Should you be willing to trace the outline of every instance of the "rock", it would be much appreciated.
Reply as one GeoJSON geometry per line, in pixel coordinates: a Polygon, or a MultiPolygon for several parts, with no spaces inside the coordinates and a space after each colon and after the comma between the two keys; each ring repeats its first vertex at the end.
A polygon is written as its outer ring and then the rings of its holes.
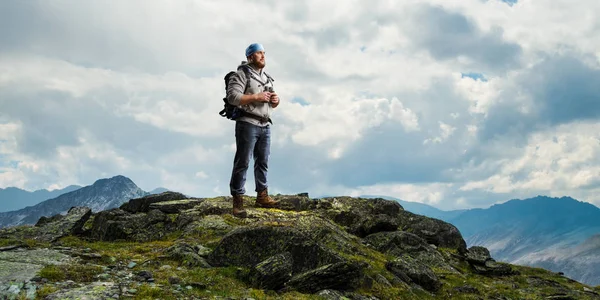
{"type": "Polygon", "coordinates": [[[292,289],[305,293],[315,293],[321,290],[327,289],[342,290],[353,290],[357,288],[359,282],[363,275],[363,270],[366,266],[366,264],[350,262],[337,262],[339,263],[328,264],[306,272],[296,275],[288,282],[283,290],[288,290],[292,289]]]}
{"type": "Polygon", "coordinates": [[[327,289],[320,291],[316,294],[326,300],[343,300],[347,299],[342,292],[337,291],[328,289],[327,289]]]}
{"type": "Polygon", "coordinates": [[[416,261],[407,255],[400,257],[398,257],[392,261],[386,263],[386,268],[405,282],[409,283],[413,282],[418,285],[429,291],[434,292],[438,291],[442,285],[441,281],[429,267],[416,261]]]}
{"type": "Polygon", "coordinates": [[[397,256],[400,256],[406,253],[411,254],[426,251],[435,251],[424,239],[412,233],[400,231],[393,232],[382,232],[369,235],[363,239],[370,244],[376,249],[381,252],[397,256]]]}
{"type": "Polygon", "coordinates": [[[43,299],[51,300],[66,299],[84,299],[88,300],[97,299],[99,300],[102,299],[112,298],[114,294],[119,295],[120,293],[119,287],[113,282],[92,282],[94,283],[87,284],[80,287],[66,287],[47,296],[43,299]]]}
{"type": "Polygon", "coordinates": [[[429,243],[439,247],[443,247],[455,249],[462,255],[467,251],[467,245],[460,232],[454,225],[440,220],[419,215],[404,210],[399,213],[398,219],[399,221],[399,230],[409,232],[417,235],[421,237],[429,243]]]}
{"type": "Polygon", "coordinates": [[[370,234],[381,232],[392,232],[397,230],[399,225],[397,219],[389,215],[385,214],[379,214],[371,217],[362,219],[355,224],[350,226],[349,232],[355,235],[360,237],[364,237],[370,234]]]}
{"type": "Polygon", "coordinates": [[[396,231],[394,232],[381,232],[374,234],[372,234],[364,238],[364,241],[371,245],[380,252],[392,255],[396,257],[402,257],[405,253],[419,262],[419,263],[444,269],[450,272],[459,273],[459,272],[446,262],[441,253],[422,238],[412,233],[400,231],[396,231]]]}
{"type": "Polygon", "coordinates": [[[150,210],[150,205],[154,203],[161,202],[165,202],[169,201],[178,200],[188,199],[188,197],[183,194],[176,192],[167,191],[159,194],[155,194],[149,195],[139,198],[132,199],[127,202],[123,204],[119,207],[120,209],[130,213],[147,212],[150,210]]]}
{"type": "Polygon", "coordinates": [[[143,242],[158,239],[171,232],[175,226],[167,216],[167,215],[158,210],[151,210],[147,213],[142,213],[132,214],[120,209],[116,208],[111,210],[101,211],[95,216],[90,233],[90,238],[102,241],[126,240],[143,242]]]}
{"type": "Polygon", "coordinates": [[[512,269],[508,264],[498,263],[494,261],[488,261],[483,265],[474,265],[472,266],[475,272],[475,273],[485,275],[503,276],[507,276],[515,274],[515,273],[512,269]]]}
{"type": "Polygon", "coordinates": [[[484,265],[487,261],[491,259],[490,253],[488,249],[484,247],[480,246],[474,246],[470,248],[469,248],[467,253],[465,257],[466,261],[472,264],[480,265],[484,265]]]}
{"type": "Polygon", "coordinates": [[[225,235],[213,251],[208,257],[209,264],[213,266],[234,266],[251,267],[271,257],[281,253],[287,252],[291,253],[293,264],[293,274],[314,269],[324,265],[342,261],[343,259],[315,241],[295,228],[289,227],[254,226],[237,228],[225,235]]]}
{"type": "Polygon", "coordinates": [[[300,194],[296,195],[290,195],[280,196],[282,195],[272,196],[274,199],[280,202],[279,209],[283,210],[294,211],[303,211],[311,209],[311,205],[315,203],[308,196],[308,194],[304,195],[305,194],[300,194]]]}
{"type": "Polygon", "coordinates": [[[177,200],[161,202],[156,202],[149,205],[148,210],[157,209],[164,213],[169,214],[177,214],[185,210],[191,209],[204,201],[200,199],[186,199],[184,200],[177,200]]]}
{"type": "Polygon", "coordinates": [[[194,247],[194,248],[199,256],[204,257],[208,257],[212,251],[212,249],[202,246],[204,245],[199,244],[195,246],[194,247]]]}
{"type": "Polygon", "coordinates": [[[460,293],[469,294],[480,294],[479,290],[476,288],[470,285],[462,285],[464,286],[460,286],[453,288],[453,290],[460,293]]]}
{"type": "Polygon", "coordinates": [[[188,244],[180,242],[170,247],[165,251],[168,258],[179,261],[184,265],[188,267],[193,267],[210,268],[211,266],[206,260],[198,254],[196,249],[188,244]]]}
{"type": "Polygon", "coordinates": [[[53,242],[64,236],[81,233],[84,224],[90,217],[92,213],[90,209],[86,207],[71,207],[68,211],[66,215],[58,215],[47,218],[48,217],[41,217],[44,219],[38,221],[35,226],[26,226],[14,228],[15,237],[23,239],[30,239],[45,242],[53,242]]]}
{"type": "Polygon", "coordinates": [[[484,247],[480,246],[474,246],[469,248],[465,256],[465,260],[469,263],[475,272],[475,273],[485,275],[504,276],[516,274],[508,264],[497,263],[494,259],[490,257],[489,250],[484,247]]]}
{"type": "Polygon", "coordinates": [[[44,216],[40,217],[37,222],[34,226],[37,227],[41,227],[49,223],[58,221],[62,220],[65,216],[61,214],[56,214],[56,215],[48,217],[44,216]]]}
{"type": "Polygon", "coordinates": [[[0,252],[0,282],[22,282],[32,280],[45,265],[59,265],[68,263],[73,260],[71,257],[56,250],[44,249],[32,249],[30,250],[21,250],[0,252]]]}
{"type": "Polygon", "coordinates": [[[251,268],[249,278],[250,283],[255,287],[260,289],[275,290],[282,288],[287,281],[291,279],[292,275],[292,270],[293,262],[291,252],[285,252],[273,256],[259,263],[251,268]]]}
{"type": "Polygon", "coordinates": [[[397,218],[398,214],[404,209],[398,202],[379,198],[371,199],[366,199],[346,197],[337,197],[335,198],[327,198],[323,199],[331,202],[331,209],[327,210],[325,214],[328,218],[341,225],[346,227],[349,232],[358,236],[363,237],[370,234],[383,231],[395,231],[399,225],[397,218]]]}
{"type": "Polygon", "coordinates": [[[139,278],[140,281],[150,281],[148,280],[153,279],[152,273],[148,271],[144,270],[143,270],[141,271],[140,271],[136,274],[139,278]]]}

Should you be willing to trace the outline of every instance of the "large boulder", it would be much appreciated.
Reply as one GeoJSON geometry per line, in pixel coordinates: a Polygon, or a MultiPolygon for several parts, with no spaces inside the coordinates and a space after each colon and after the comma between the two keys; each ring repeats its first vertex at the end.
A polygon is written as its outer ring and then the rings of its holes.
{"type": "Polygon", "coordinates": [[[438,291],[442,287],[442,283],[432,270],[427,265],[420,263],[407,255],[395,258],[393,261],[386,263],[386,268],[391,272],[407,283],[414,283],[429,291],[434,292],[438,291]]]}
{"type": "Polygon", "coordinates": [[[176,200],[184,200],[189,198],[181,193],[168,191],[159,194],[155,194],[149,195],[139,198],[132,199],[125,203],[120,206],[119,208],[124,211],[131,213],[144,212],[149,212],[151,204],[159,202],[164,202],[176,200]]]}
{"type": "Polygon", "coordinates": [[[274,227],[273,226],[255,226],[241,227],[233,230],[225,235],[213,251],[208,257],[208,263],[213,266],[231,266],[252,267],[276,255],[289,252],[292,260],[292,272],[296,274],[317,268],[321,266],[342,261],[343,259],[319,243],[297,229],[290,227],[274,227]]]}
{"type": "Polygon", "coordinates": [[[395,257],[400,257],[407,255],[413,258],[419,263],[440,268],[453,273],[458,273],[458,271],[449,264],[446,261],[444,257],[439,251],[429,244],[422,238],[414,234],[401,231],[396,231],[394,232],[381,232],[370,235],[364,238],[364,241],[379,251],[383,253],[391,255],[395,257]]]}
{"type": "Polygon", "coordinates": [[[347,231],[359,237],[363,237],[375,233],[385,231],[393,231],[397,230],[399,225],[397,217],[403,209],[401,205],[396,201],[381,199],[382,198],[367,199],[348,197],[337,197],[333,198],[323,198],[318,201],[328,201],[332,207],[323,214],[337,223],[345,227],[347,231]]]}
{"type": "Polygon", "coordinates": [[[512,269],[508,264],[496,262],[493,258],[491,258],[489,250],[487,248],[480,246],[474,246],[469,248],[465,256],[465,260],[469,263],[475,272],[476,273],[485,275],[502,276],[506,276],[518,273],[512,269]]]}
{"type": "Polygon", "coordinates": [[[420,215],[406,211],[402,211],[398,214],[399,230],[405,231],[416,234],[421,237],[429,243],[438,247],[442,247],[456,249],[461,254],[465,254],[467,251],[467,245],[460,232],[455,226],[447,222],[441,220],[420,215]]]}
{"type": "Polygon", "coordinates": [[[118,208],[100,212],[95,216],[90,233],[90,238],[103,241],[123,240],[138,241],[142,242],[159,239],[171,232],[175,227],[174,222],[165,214],[158,209],[151,210],[147,213],[139,213],[133,214],[118,208]]]}
{"type": "Polygon", "coordinates": [[[28,239],[51,243],[67,235],[74,235],[82,233],[84,225],[92,215],[91,209],[87,207],[71,207],[65,215],[59,214],[49,217],[41,217],[34,226],[29,225],[5,228],[0,230],[0,238],[6,238],[8,237],[20,239],[28,239]]]}

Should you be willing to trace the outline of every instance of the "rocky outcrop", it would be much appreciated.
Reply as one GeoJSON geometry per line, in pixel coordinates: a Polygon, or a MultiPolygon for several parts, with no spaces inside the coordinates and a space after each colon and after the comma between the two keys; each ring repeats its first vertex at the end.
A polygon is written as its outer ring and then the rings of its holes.
{"type": "Polygon", "coordinates": [[[167,215],[158,210],[152,210],[147,213],[143,213],[131,214],[120,209],[114,209],[100,212],[95,216],[90,233],[91,238],[102,241],[128,240],[140,242],[158,239],[168,234],[174,227],[172,222],[167,215]]]}
{"type": "MultiPolygon", "coordinates": [[[[559,285],[533,277],[515,278],[521,274],[509,265],[497,262],[491,258],[488,250],[482,247],[468,248],[459,231],[451,224],[405,211],[399,203],[390,200],[337,197],[310,199],[307,194],[272,196],[282,204],[276,209],[253,207],[254,197],[243,197],[249,217],[241,219],[231,216],[231,197],[189,198],[180,193],[166,192],[130,200],[120,207],[91,214],[86,208],[73,208],[66,216],[58,215],[40,219],[35,226],[27,226],[0,231],[0,237],[16,242],[0,244],[0,275],[13,272],[6,265],[26,270],[27,276],[18,278],[21,283],[15,287],[3,286],[26,293],[45,285],[40,280],[25,287],[25,281],[46,264],[25,264],[22,260],[2,260],[2,253],[7,257],[23,251],[28,239],[52,244],[79,267],[94,269],[93,277],[78,283],[53,282],[49,299],[87,295],[100,298],[135,295],[142,286],[145,294],[138,297],[175,298],[185,295],[191,298],[210,298],[212,291],[218,288],[222,294],[235,287],[224,287],[214,280],[228,280],[227,285],[244,284],[244,288],[236,290],[236,298],[254,298],[241,290],[255,289],[257,297],[283,295],[290,298],[304,294],[318,295],[326,299],[412,299],[458,298],[467,294],[485,299],[501,299],[503,295],[487,290],[495,285],[514,290],[510,298],[519,298],[543,289],[541,297],[558,295],[595,297],[590,291],[572,291],[563,280],[559,285]],[[105,251],[59,247],[62,242],[76,244],[84,241],[97,247],[119,241],[105,251]],[[123,255],[115,251],[119,246],[127,249],[123,255]],[[61,237],[73,235],[76,242],[61,237]]],[[[47,250],[46,256],[54,255],[57,250],[47,250]]]]}
{"type": "Polygon", "coordinates": [[[465,254],[467,249],[467,245],[460,232],[454,225],[441,220],[430,218],[412,213],[407,211],[401,211],[398,217],[400,230],[416,234],[424,239],[429,243],[439,247],[444,247],[456,249],[461,254],[465,254]]]}
{"type": "Polygon", "coordinates": [[[508,264],[501,263],[497,263],[493,258],[491,258],[489,250],[484,247],[480,246],[474,246],[469,248],[466,256],[466,260],[472,267],[476,273],[486,275],[491,275],[502,276],[511,275],[515,274],[515,273],[508,264]]]}
{"type": "Polygon", "coordinates": [[[159,194],[153,194],[149,195],[139,198],[132,199],[118,207],[122,210],[130,213],[147,212],[150,210],[150,206],[154,203],[161,202],[165,202],[169,201],[186,199],[189,198],[180,193],[167,191],[159,194]]]}
{"type": "Polygon", "coordinates": [[[58,214],[49,218],[43,217],[39,219],[35,226],[8,227],[0,230],[0,238],[14,238],[35,240],[41,242],[52,242],[64,236],[82,233],[84,225],[88,220],[92,214],[91,210],[86,207],[71,207],[65,215],[58,214]]]}
{"type": "Polygon", "coordinates": [[[343,259],[320,243],[312,239],[293,227],[251,226],[237,228],[223,238],[209,256],[207,261],[214,266],[234,266],[251,267],[278,254],[289,252],[291,256],[292,268],[292,273],[295,274],[311,270],[329,264],[343,261],[343,259]]]}

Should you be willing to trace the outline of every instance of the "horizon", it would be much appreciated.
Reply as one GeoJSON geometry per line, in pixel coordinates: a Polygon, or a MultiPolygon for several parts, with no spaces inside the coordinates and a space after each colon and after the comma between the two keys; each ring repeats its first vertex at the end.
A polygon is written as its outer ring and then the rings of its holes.
{"type": "MultiPolygon", "coordinates": [[[[526,201],[541,197],[544,198],[550,198],[554,199],[569,198],[578,202],[586,203],[600,209],[598,205],[584,201],[578,199],[567,195],[559,196],[538,195],[521,198],[515,198],[505,199],[491,204],[487,206],[464,208],[458,208],[449,210],[438,208],[437,206],[415,201],[402,199],[392,195],[377,195],[367,194],[350,196],[352,195],[336,195],[324,194],[315,196],[311,196],[310,191],[304,191],[310,195],[308,196],[312,199],[331,197],[349,197],[370,198],[375,197],[390,198],[394,201],[410,202],[411,203],[425,205],[443,212],[448,212],[475,209],[488,209],[495,205],[501,205],[513,200],[520,201],[526,201]]],[[[149,189],[143,189],[132,179],[125,175],[119,174],[108,177],[97,178],[94,182],[86,185],[68,185],[71,186],[78,186],[78,189],[92,186],[95,183],[100,180],[105,180],[120,176],[128,179],[145,192],[149,192],[160,189],[165,189],[172,192],[181,192],[165,187],[156,187],[149,189]]],[[[49,192],[56,191],[62,189],[50,190],[43,189],[32,191],[15,187],[3,187],[5,188],[0,188],[0,190],[4,190],[8,188],[15,188],[31,193],[45,190],[49,192]]],[[[182,193],[189,197],[208,197],[201,195],[193,195],[182,193]]],[[[49,199],[45,199],[39,203],[53,199],[53,198],[49,199]]],[[[227,195],[215,195],[218,196],[229,196],[227,195]]],[[[301,192],[291,194],[297,194],[301,192]]],[[[72,191],[67,193],[74,192],[72,191]]]]}
{"type": "MultiPolygon", "coordinates": [[[[543,2],[495,0],[373,2],[353,4],[342,1],[253,2],[234,0],[212,3],[202,1],[163,3],[66,1],[62,3],[33,0],[0,2],[0,187],[16,187],[26,190],[55,190],[71,185],[83,186],[108,174],[125,174],[144,190],[164,187],[192,195],[227,195],[235,148],[234,122],[217,115],[223,107],[224,76],[245,60],[244,51],[249,44],[259,42],[266,48],[266,72],[272,76],[281,104],[274,110],[268,179],[270,194],[302,193],[347,195],[384,194],[447,210],[487,207],[507,199],[522,199],[532,195],[569,196],[600,207],[600,111],[600,50],[599,1],[585,0],[583,5],[565,5],[562,0],[550,0],[543,2]],[[247,19],[246,11],[260,11],[266,18],[247,19]],[[225,13],[228,22],[219,21],[225,13]]],[[[247,172],[246,195],[255,195],[252,161],[247,172]]]]}

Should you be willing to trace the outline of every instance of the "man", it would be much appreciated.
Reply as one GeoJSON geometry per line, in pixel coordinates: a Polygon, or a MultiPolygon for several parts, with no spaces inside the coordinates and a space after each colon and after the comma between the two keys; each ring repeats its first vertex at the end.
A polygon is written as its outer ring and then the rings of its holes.
{"type": "Polygon", "coordinates": [[[230,79],[226,96],[229,103],[240,108],[243,113],[236,121],[235,129],[236,145],[236,150],[230,184],[230,191],[233,198],[233,215],[239,217],[247,217],[244,209],[242,196],[245,192],[246,175],[251,156],[254,156],[254,167],[255,189],[257,193],[256,202],[257,206],[270,208],[277,207],[279,201],[274,201],[268,194],[267,174],[268,168],[268,160],[270,153],[270,118],[271,110],[279,105],[280,98],[273,90],[273,79],[263,71],[265,64],[265,52],[262,44],[254,43],[247,47],[245,53],[247,62],[243,61],[238,67],[236,73],[230,79]]]}

